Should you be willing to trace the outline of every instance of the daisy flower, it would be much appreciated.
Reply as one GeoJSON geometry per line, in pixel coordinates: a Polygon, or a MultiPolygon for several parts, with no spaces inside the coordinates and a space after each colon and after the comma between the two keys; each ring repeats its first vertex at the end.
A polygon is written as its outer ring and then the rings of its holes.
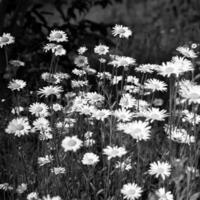
{"type": "Polygon", "coordinates": [[[192,123],[194,125],[195,124],[199,124],[200,122],[200,115],[199,115],[195,113],[187,111],[189,110],[184,110],[181,112],[185,115],[182,119],[183,122],[185,122],[185,121],[189,123],[192,123]]]}
{"type": "Polygon", "coordinates": [[[182,81],[180,84],[180,86],[179,93],[181,97],[189,101],[189,104],[194,103],[198,103],[199,105],[200,101],[200,86],[195,84],[195,83],[188,81],[182,81]]]}
{"type": "Polygon", "coordinates": [[[182,74],[189,71],[193,71],[194,69],[193,65],[191,61],[183,57],[175,56],[176,57],[172,57],[172,61],[171,61],[177,69],[178,73],[181,74],[182,74]]]}
{"type": "Polygon", "coordinates": [[[56,45],[52,52],[57,56],[62,56],[66,54],[66,51],[62,45],[56,45]]]}
{"type": "Polygon", "coordinates": [[[128,38],[132,35],[132,31],[127,27],[121,25],[117,25],[117,23],[112,29],[112,33],[114,37],[117,36],[119,36],[119,38],[128,38]]]}
{"type": "Polygon", "coordinates": [[[114,76],[112,80],[111,78],[111,84],[116,85],[121,81],[123,77],[121,76],[114,76]]]}
{"type": "Polygon", "coordinates": [[[80,55],[76,57],[74,61],[74,64],[78,67],[82,68],[87,66],[88,64],[88,58],[85,56],[80,55]]]}
{"type": "Polygon", "coordinates": [[[128,110],[124,108],[120,108],[122,109],[115,110],[113,114],[119,121],[126,122],[130,121],[132,117],[132,113],[128,110]]]}
{"type": "Polygon", "coordinates": [[[93,139],[87,138],[84,142],[84,146],[89,147],[91,147],[97,142],[93,139]]]}
{"type": "Polygon", "coordinates": [[[168,139],[170,139],[174,141],[174,142],[186,144],[190,144],[195,142],[195,138],[194,136],[190,136],[185,129],[183,129],[175,127],[171,130],[171,134],[170,132],[170,128],[169,126],[165,126],[165,132],[167,133],[168,137],[168,139]]]}
{"type": "Polygon", "coordinates": [[[134,122],[126,123],[122,130],[124,131],[124,133],[128,134],[133,137],[131,138],[138,140],[136,141],[147,140],[150,138],[150,128],[149,123],[140,121],[132,121],[134,122]]]}
{"type": "Polygon", "coordinates": [[[13,187],[8,184],[10,183],[4,183],[0,184],[0,190],[4,190],[5,191],[9,190],[13,190],[13,187]]]}
{"type": "Polygon", "coordinates": [[[40,167],[52,162],[53,161],[53,157],[51,155],[47,155],[44,157],[38,157],[38,164],[40,167]]]}
{"type": "Polygon", "coordinates": [[[41,103],[35,102],[37,103],[33,103],[31,106],[30,104],[29,111],[31,114],[36,116],[37,117],[45,117],[49,115],[48,110],[49,109],[47,105],[43,103],[41,103]]]}
{"type": "Polygon", "coordinates": [[[38,193],[36,192],[32,192],[28,194],[26,198],[28,199],[26,200],[38,200],[39,198],[38,193]]]}
{"type": "Polygon", "coordinates": [[[135,183],[128,183],[124,185],[123,186],[121,190],[121,192],[124,196],[124,199],[130,200],[134,200],[140,198],[142,193],[142,188],[140,187],[135,183]]]}
{"type": "Polygon", "coordinates": [[[165,188],[159,188],[156,192],[157,197],[158,195],[158,200],[173,200],[174,199],[172,193],[170,191],[166,191],[165,188]]]}
{"type": "Polygon", "coordinates": [[[76,68],[72,70],[72,73],[80,77],[85,76],[83,75],[87,75],[86,74],[85,70],[80,70],[76,68]]]}
{"type": "Polygon", "coordinates": [[[63,90],[61,86],[45,86],[47,87],[42,87],[44,88],[39,89],[38,93],[41,97],[45,96],[46,98],[50,96],[51,95],[57,95],[55,96],[59,97],[61,92],[63,92],[63,90]]]}
{"type": "Polygon", "coordinates": [[[52,51],[50,52],[54,53],[55,51],[55,47],[56,49],[57,44],[53,43],[47,43],[43,48],[44,52],[52,51]]]}
{"type": "Polygon", "coordinates": [[[173,74],[177,76],[178,76],[184,73],[189,71],[193,71],[193,66],[191,62],[189,60],[179,57],[176,56],[175,58],[174,56],[171,62],[163,63],[162,66],[160,66],[157,70],[160,75],[169,77],[173,74]]]}
{"type": "Polygon", "coordinates": [[[33,121],[33,126],[34,126],[33,130],[44,131],[44,130],[48,130],[50,127],[49,128],[50,124],[49,120],[45,119],[47,118],[41,117],[33,121]]]}
{"type": "Polygon", "coordinates": [[[16,79],[14,79],[10,81],[8,85],[8,88],[12,90],[12,91],[16,91],[15,90],[19,91],[25,87],[26,86],[26,82],[25,82],[22,80],[16,79]]]}
{"type": "Polygon", "coordinates": [[[12,65],[16,67],[25,66],[25,63],[19,60],[11,60],[8,62],[12,65]]]}
{"type": "Polygon", "coordinates": [[[68,40],[68,38],[65,32],[64,31],[56,30],[52,30],[50,33],[49,37],[46,38],[51,42],[53,41],[58,42],[67,42],[68,40]]]}
{"type": "Polygon", "coordinates": [[[53,104],[53,109],[55,112],[60,111],[63,109],[63,106],[57,103],[53,104]]]}
{"type": "Polygon", "coordinates": [[[92,113],[92,117],[98,120],[104,121],[104,119],[108,118],[111,114],[111,112],[110,111],[106,109],[101,109],[103,110],[93,110],[92,113]]]}
{"type": "Polygon", "coordinates": [[[14,39],[15,40],[13,36],[12,37],[10,33],[3,33],[2,37],[1,35],[0,38],[0,48],[2,48],[4,46],[14,43],[14,39]]]}
{"type": "Polygon", "coordinates": [[[194,50],[187,48],[189,47],[183,47],[181,46],[176,49],[176,50],[184,56],[188,58],[196,58],[197,56],[195,52],[194,51],[194,50]]]}
{"type": "Polygon", "coordinates": [[[42,199],[43,200],[62,200],[60,196],[58,196],[50,197],[49,193],[46,197],[44,195],[42,199]]]}
{"type": "Polygon", "coordinates": [[[65,174],[66,171],[65,168],[61,167],[55,167],[51,169],[51,172],[55,174],[56,175],[61,174],[65,174]]]}
{"type": "Polygon", "coordinates": [[[124,147],[112,146],[114,147],[108,146],[107,147],[103,149],[103,154],[107,155],[108,156],[108,160],[113,159],[111,158],[119,157],[119,158],[126,154],[127,152],[125,148],[124,147]]]}
{"type": "Polygon", "coordinates": [[[167,84],[164,82],[157,79],[148,79],[144,84],[144,88],[147,89],[154,91],[152,92],[159,91],[166,91],[167,89],[167,84]]]}
{"type": "Polygon", "coordinates": [[[81,47],[77,50],[77,51],[79,55],[82,55],[83,54],[88,50],[87,47],[83,46],[81,47]]]}
{"type": "Polygon", "coordinates": [[[105,45],[99,44],[101,45],[99,45],[94,48],[94,52],[97,54],[102,55],[106,55],[109,51],[109,47],[105,45]]]}
{"type": "Polygon", "coordinates": [[[150,108],[147,110],[143,112],[143,116],[147,118],[147,120],[150,120],[152,122],[156,120],[157,121],[164,121],[165,119],[166,116],[167,118],[166,110],[159,110],[159,108],[152,108],[154,107],[150,108]]]}
{"type": "Polygon", "coordinates": [[[14,119],[10,122],[9,122],[8,126],[5,131],[6,131],[6,133],[10,134],[14,134],[15,136],[20,137],[24,135],[26,135],[30,132],[31,126],[30,126],[27,118],[18,118],[14,119]]]}
{"type": "Polygon", "coordinates": [[[133,96],[128,93],[124,94],[123,94],[120,100],[119,105],[123,108],[131,108],[135,105],[136,99],[132,97],[133,96]]]}
{"type": "Polygon", "coordinates": [[[78,88],[83,87],[88,85],[88,80],[84,81],[79,80],[81,81],[73,80],[71,80],[71,84],[72,88],[78,88]]]}
{"type": "Polygon", "coordinates": [[[149,74],[154,73],[152,72],[158,68],[158,65],[154,64],[144,64],[140,65],[134,69],[138,72],[145,73],[151,73],[149,74]]]}
{"type": "Polygon", "coordinates": [[[24,108],[20,106],[19,106],[12,108],[11,113],[14,114],[18,114],[18,115],[25,110],[24,109],[24,108]]]}
{"type": "Polygon", "coordinates": [[[65,137],[62,141],[61,145],[63,148],[65,152],[70,151],[76,152],[77,150],[81,148],[83,142],[79,139],[78,138],[77,136],[71,136],[73,137],[66,136],[68,137],[65,137]]]}
{"type": "Polygon", "coordinates": [[[99,163],[99,156],[91,152],[87,152],[89,153],[85,153],[82,159],[82,164],[87,165],[95,165],[98,161],[99,163]]]}
{"type": "Polygon", "coordinates": [[[154,162],[150,164],[149,174],[152,175],[154,175],[157,179],[160,175],[162,179],[165,180],[165,178],[170,176],[171,170],[171,166],[168,162],[164,162],[156,161],[158,162],[154,162]]]}
{"type": "Polygon", "coordinates": [[[107,64],[113,65],[113,66],[118,68],[118,67],[122,66],[120,67],[127,67],[133,65],[135,65],[136,62],[135,59],[131,58],[132,57],[118,56],[112,56],[113,58],[113,60],[107,64]]]}
{"type": "Polygon", "coordinates": [[[115,166],[116,169],[120,169],[122,171],[130,171],[128,170],[132,169],[131,160],[129,157],[123,161],[118,161],[115,166]]]}
{"type": "Polygon", "coordinates": [[[105,99],[105,97],[103,95],[99,94],[96,92],[89,92],[86,94],[86,98],[91,105],[98,105],[103,103],[105,99]]]}
{"type": "Polygon", "coordinates": [[[16,190],[17,193],[20,194],[24,193],[27,189],[27,184],[23,183],[19,185],[16,190]]]}

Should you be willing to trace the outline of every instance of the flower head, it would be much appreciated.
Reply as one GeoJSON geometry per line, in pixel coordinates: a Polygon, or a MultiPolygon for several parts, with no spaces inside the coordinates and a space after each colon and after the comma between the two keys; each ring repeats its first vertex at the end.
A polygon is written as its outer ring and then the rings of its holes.
{"type": "Polygon", "coordinates": [[[64,31],[56,30],[52,30],[50,33],[49,38],[48,36],[48,40],[52,42],[52,41],[59,42],[67,42],[68,40],[68,38],[65,32],[64,31]]]}
{"type": "Polygon", "coordinates": [[[150,138],[150,128],[149,123],[140,121],[134,121],[132,122],[126,123],[122,128],[122,129],[124,132],[124,133],[128,134],[133,137],[131,138],[138,140],[136,141],[147,140],[150,138]]]}
{"type": "Polygon", "coordinates": [[[63,92],[63,90],[61,86],[47,86],[45,87],[44,87],[40,89],[39,88],[38,94],[41,96],[45,96],[46,98],[50,96],[51,95],[57,95],[55,96],[59,97],[61,92],[63,92]]]}
{"type": "Polygon", "coordinates": [[[193,51],[195,50],[190,49],[187,47],[182,46],[181,48],[181,46],[176,49],[176,50],[184,56],[188,58],[196,58],[197,56],[195,52],[193,51]]]}
{"type": "Polygon", "coordinates": [[[77,136],[71,136],[73,137],[66,136],[68,137],[65,137],[62,141],[61,145],[66,153],[68,151],[72,151],[76,152],[81,147],[83,142],[79,139],[78,138],[77,136]]]}
{"type": "Polygon", "coordinates": [[[82,162],[84,165],[95,165],[98,161],[99,163],[99,156],[91,152],[87,152],[89,153],[85,153],[83,157],[82,162]]]}
{"type": "Polygon", "coordinates": [[[102,55],[106,55],[109,51],[109,47],[105,45],[99,44],[101,45],[99,45],[94,48],[94,52],[97,54],[102,55]]]}
{"type": "Polygon", "coordinates": [[[144,84],[145,89],[148,89],[154,91],[152,92],[159,91],[165,91],[167,90],[167,86],[165,82],[155,79],[148,79],[144,84]]]}
{"type": "Polygon", "coordinates": [[[108,160],[109,160],[116,157],[121,157],[127,153],[126,149],[123,147],[113,146],[115,147],[108,146],[107,147],[103,149],[103,154],[107,155],[108,156],[108,160]]]}
{"type": "Polygon", "coordinates": [[[123,194],[125,199],[129,200],[133,200],[137,199],[141,197],[142,189],[143,188],[139,187],[136,183],[130,183],[123,185],[123,186],[121,190],[122,195],[123,194]]]}
{"type": "Polygon", "coordinates": [[[15,91],[15,90],[19,91],[25,87],[26,86],[26,82],[25,82],[22,80],[16,79],[14,79],[10,81],[8,87],[10,89],[13,91],[15,91]]]}
{"type": "Polygon", "coordinates": [[[127,27],[121,25],[117,25],[117,24],[113,27],[112,32],[113,36],[116,37],[114,36],[119,36],[119,38],[128,38],[132,35],[132,31],[127,27]]]}
{"type": "Polygon", "coordinates": [[[12,134],[18,137],[20,137],[24,135],[26,135],[30,132],[31,126],[30,126],[27,118],[18,118],[14,119],[10,122],[9,122],[8,126],[5,131],[9,134],[12,134]]]}
{"type": "Polygon", "coordinates": [[[160,175],[161,177],[164,181],[166,177],[170,176],[171,170],[171,166],[168,162],[164,162],[156,161],[158,162],[154,162],[150,164],[149,174],[151,175],[155,175],[157,179],[160,175]]]}
{"type": "Polygon", "coordinates": [[[29,110],[30,113],[31,111],[31,114],[36,116],[37,117],[45,117],[49,115],[48,110],[48,106],[46,104],[42,103],[35,102],[37,103],[32,103],[34,104],[30,105],[29,110]]]}
{"type": "Polygon", "coordinates": [[[12,37],[10,33],[3,33],[2,37],[1,35],[0,38],[0,48],[2,48],[4,46],[14,43],[14,39],[15,40],[13,36],[12,37]]]}
{"type": "Polygon", "coordinates": [[[165,188],[159,188],[156,192],[157,197],[158,195],[158,200],[173,200],[174,199],[172,193],[170,191],[166,191],[165,188]]]}

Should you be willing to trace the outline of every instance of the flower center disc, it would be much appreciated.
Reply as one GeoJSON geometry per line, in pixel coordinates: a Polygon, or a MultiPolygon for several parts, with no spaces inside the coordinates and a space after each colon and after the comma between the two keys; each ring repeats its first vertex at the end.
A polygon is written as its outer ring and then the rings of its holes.
{"type": "Polygon", "coordinates": [[[60,39],[61,37],[62,39],[62,34],[60,33],[55,33],[55,37],[60,39]]]}
{"type": "Polygon", "coordinates": [[[20,124],[18,124],[17,126],[16,124],[16,128],[19,132],[20,131],[24,129],[24,126],[20,124]]]}
{"type": "Polygon", "coordinates": [[[70,140],[68,143],[69,146],[75,146],[76,145],[76,141],[74,140],[70,140]]]}
{"type": "Polygon", "coordinates": [[[36,112],[40,112],[43,111],[43,108],[39,106],[39,107],[36,108],[36,112]]]}
{"type": "Polygon", "coordinates": [[[16,89],[20,88],[20,85],[16,83],[13,83],[12,86],[15,90],[16,89]]]}

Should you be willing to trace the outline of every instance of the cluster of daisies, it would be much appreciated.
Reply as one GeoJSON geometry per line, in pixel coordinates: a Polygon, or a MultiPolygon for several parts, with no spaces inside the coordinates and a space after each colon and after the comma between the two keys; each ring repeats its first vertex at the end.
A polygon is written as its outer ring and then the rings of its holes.
{"type": "MultiPolygon", "coordinates": [[[[57,71],[55,59],[67,53],[62,44],[68,41],[67,34],[63,31],[53,30],[47,38],[48,42],[44,47],[44,52],[52,52],[52,60],[49,72],[42,73],[41,78],[46,85],[36,90],[37,101],[25,106],[21,105],[19,100],[27,85],[25,81],[17,79],[13,79],[9,82],[8,87],[16,97],[17,104],[11,112],[14,117],[7,125],[5,132],[18,138],[29,137],[37,135],[40,141],[46,141],[50,146],[46,153],[38,157],[37,163],[40,168],[49,166],[51,175],[65,175],[68,170],[64,164],[67,156],[78,153],[82,156],[76,162],[82,166],[86,166],[90,169],[96,167],[101,161],[102,157],[106,159],[108,163],[112,163],[114,168],[122,173],[134,170],[131,149],[125,141],[135,144],[152,140],[152,130],[155,124],[164,124],[163,131],[167,141],[190,146],[197,142],[196,127],[200,121],[200,117],[197,113],[200,100],[200,86],[194,82],[194,60],[198,56],[192,48],[178,46],[177,51],[182,56],[175,56],[169,61],[160,65],[154,64],[147,64],[137,65],[136,60],[130,57],[110,54],[110,47],[101,43],[94,48],[92,53],[97,56],[99,63],[98,69],[92,67],[86,54],[89,50],[86,46],[81,46],[77,51],[77,55],[74,59],[73,80],[69,74],[57,71]],[[165,94],[169,90],[171,101],[167,110],[161,108],[164,102],[161,98],[156,98],[160,93],[165,94]],[[97,91],[91,91],[90,76],[94,76],[97,83],[97,91]],[[71,81],[72,92],[66,91],[62,84],[66,79],[71,81]],[[101,135],[101,151],[94,150],[99,131],[101,135]],[[56,156],[50,153],[53,148],[57,150],[56,156]],[[191,80],[183,79],[186,73],[191,80]],[[80,127],[83,134],[79,135],[80,127]],[[51,164],[58,161],[57,165],[51,164]]],[[[174,196],[169,189],[167,181],[171,174],[172,166],[171,160],[162,158],[150,162],[146,173],[160,182],[159,187],[155,190],[155,194],[159,200],[173,200],[174,196]]],[[[145,190],[141,182],[125,180],[120,190],[121,194],[125,199],[132,200],[140,198],[145,190]]],[[[112,28],[112,35],[121,39],[127,39],[132,35],[132,31],[127,27],[117,25],[112,28]]],[[[61,196],[52,196],[48,194],[40,198],[38,192],[34,191],[27,195],[27,200],[61,200],[61,196]]],[[[4,33],[0,38],[0,44],[1,48],[14,42],[14,38],[10,34],[4,33]]],[[[21,183],[15,190],[20,195],[27,191],[28,183],[21,183]]],[[[0,189],[13,191],[14,187],[7,183],[1,183],[0,189]]],[[[192,173],[198,173],[194,166],[190,166],[192,173]]],[[[20,61],[15,61],[21,67],[20,61]]]]}

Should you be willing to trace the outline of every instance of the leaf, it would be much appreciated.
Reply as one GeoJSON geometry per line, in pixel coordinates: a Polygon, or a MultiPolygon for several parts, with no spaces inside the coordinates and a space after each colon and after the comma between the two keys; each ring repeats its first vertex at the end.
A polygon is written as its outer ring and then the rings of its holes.
{"type": "Polygon", "coordinates": [[[200,196],[200,192],[198,192],[194,194],[190,197],[190,200],[197,200],[200,196]]]}

